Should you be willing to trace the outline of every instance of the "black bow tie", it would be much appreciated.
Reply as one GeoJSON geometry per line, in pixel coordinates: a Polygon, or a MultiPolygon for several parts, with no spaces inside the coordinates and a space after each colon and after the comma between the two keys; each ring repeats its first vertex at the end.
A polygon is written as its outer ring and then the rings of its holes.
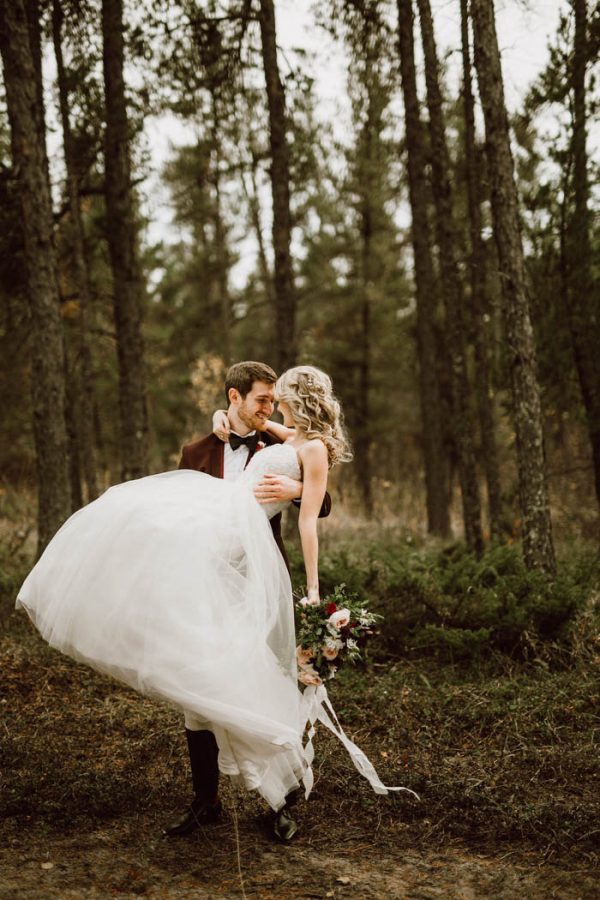
{"type": "Polygon", "coordinates": [[[243,437],[234,433],[230,433],[229,443],[232,451],[235,451],[242,445],[248,446],[249,452],[254,453],[256,449],[259,440],[259,436],[257,432],[243,437]]]}

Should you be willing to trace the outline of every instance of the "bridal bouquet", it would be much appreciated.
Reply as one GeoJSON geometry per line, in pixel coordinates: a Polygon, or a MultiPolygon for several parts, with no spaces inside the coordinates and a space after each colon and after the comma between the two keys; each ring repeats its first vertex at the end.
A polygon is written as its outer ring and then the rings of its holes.
{"type": "Polygon", "coordinates": [[[361,658],[360,649],[374,632],[376,623],[383,617],[369,612],[356,596],[346,592],[345,585],[335,586],[333,593],[316,603],[305,597],[295,602],[295,622],[298,645],[296,651],[299,672],[298,679],[303,685],[318,685],[335,676],[337,670],[344,660],[353,662],[361,658]]]}

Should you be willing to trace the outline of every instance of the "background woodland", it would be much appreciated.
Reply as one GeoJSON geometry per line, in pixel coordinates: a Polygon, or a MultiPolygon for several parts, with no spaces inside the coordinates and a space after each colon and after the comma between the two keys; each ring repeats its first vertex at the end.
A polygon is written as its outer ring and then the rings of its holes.
{"type": "Polygon", "coordinates": [[[102,0],[19,0],[0,4],[0,36],[4,89],[0,120],[0,406],[2,413],[1,471],[4,494],[34,488],[39,499],[38,538],[41,549],[65,517],[112,482],[176,466],[180,444],[209,428],[209,412],[221,402],[222,376],[232,360],[258,358],[281,370],[297,362],[315,363],[331,373],[343,403],[355,450],[355,464],[337,480],[338,505],[355,517],[389,519],[418,533],[463,539],[477,556],[489,540],[521,540],[527,568],[555,572],[552,520],[558,537],[597,539],[600,486],[600,313],[597,161],[589,156],[589,132],[597,133],[599,12],[584,0],[565,3],[546,65],[510,119],[506,110],[492,0],[455,3],[462,24],[458,89],[451,88],[429,1],[327,2],[314,9],[314,32],[327,33],[345,55],[352,129],[343,139],[318,113],[315,81],[319,54],[277,52],[276,10],[270,0],[216,3],[102,0]],[[186,125],[191,141],[174,146],[161,174],[173,206],[173,234],[151,244],[140,198],[147,188],[153,149],[144,130],[149,119],[186,125]],[[48,161],[47,129],[61,146],[48,161]],[[231,276],[243,253],[245,277],[231,276]]]}

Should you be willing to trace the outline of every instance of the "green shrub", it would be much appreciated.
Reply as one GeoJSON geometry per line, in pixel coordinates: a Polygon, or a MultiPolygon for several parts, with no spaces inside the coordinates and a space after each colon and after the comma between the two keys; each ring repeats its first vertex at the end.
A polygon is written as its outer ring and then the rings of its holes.
{"type": "MultiPolygon", "coordinates": [[[[459,544],[444,548],[416,547],[413,541],[384,532],[374,541],[341,540],[333,547],[325,548],[321,555],[320,576],[322,596],[342,582],[363,596],[373,610],[384,615],[382,644],[389,653],[402,654],[417,650],[456,659],[478,659],[487,648],[518,658],[540,657],[553,650],[559,653],[570,649],[574,624],[600,582],[598,559],[596,552],[582,551],[572,554],[559,565],[559,575],[553,579],[525,567],[519,548],[508,545],[492,546],[480,560],[459,544]]],[[[291,554],[294,585],[302,584],[304,577],[301,554],[295,548],[291,554]]]]}

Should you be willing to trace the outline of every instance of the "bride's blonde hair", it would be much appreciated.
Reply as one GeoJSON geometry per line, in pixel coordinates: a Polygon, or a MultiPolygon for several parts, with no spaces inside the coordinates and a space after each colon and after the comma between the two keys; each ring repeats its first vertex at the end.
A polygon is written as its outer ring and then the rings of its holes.
{"type": "Polygon", "coordinates": [[[275,387],[275,400],[285,402],[289,407],[297,429],[309,439],[321,439],[327,448],[330,467],[337,463],[350,461],[353,455],[343,422],[343,416],[340,405],[333,392],[331,380],[328,375],[315,367],[306,365],[292,368],[283,373],[278,380],[275,387]]]}

